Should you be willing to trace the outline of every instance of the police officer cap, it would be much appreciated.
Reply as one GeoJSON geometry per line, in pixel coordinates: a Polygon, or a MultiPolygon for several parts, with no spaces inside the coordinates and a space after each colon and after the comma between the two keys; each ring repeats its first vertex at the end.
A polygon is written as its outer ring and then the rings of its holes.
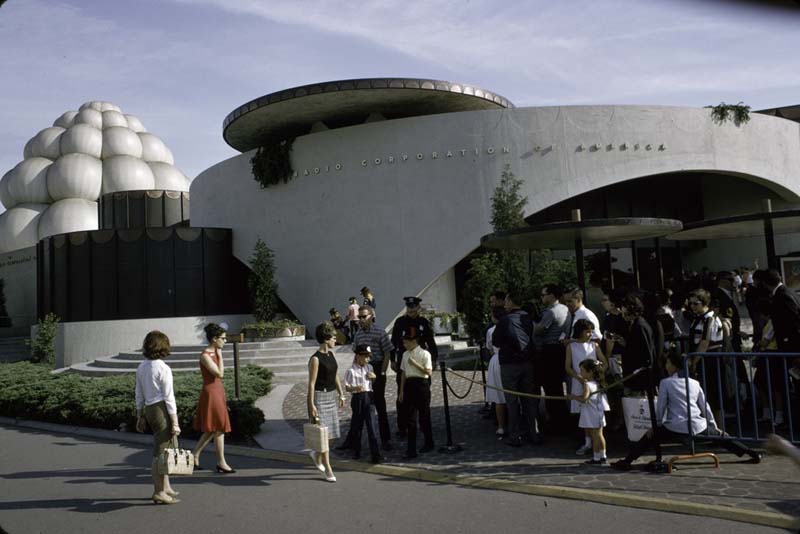
{"type": "Polygon", "coordinates": [[[372,352],[370,347],[368,345],[364,344],[360,344],[355,346],[354,351],[355,354],[364,354],[368,355],[372,352]]]}
{"type": "Polygon", "coordinates": [[[416,339],[420,336],[419,335],[417,328],[413,326],[412,326],[403,332],[403,334],[402,338],[405,339],[416,339]]]}
{"type": "Polygon", "coordinates": [[[404,297],[404,299],[406,307],[412,308],[418,306],[421,302],[423,300],[418,297],[412,296],[407,296],[409,297],[404,297]]]}

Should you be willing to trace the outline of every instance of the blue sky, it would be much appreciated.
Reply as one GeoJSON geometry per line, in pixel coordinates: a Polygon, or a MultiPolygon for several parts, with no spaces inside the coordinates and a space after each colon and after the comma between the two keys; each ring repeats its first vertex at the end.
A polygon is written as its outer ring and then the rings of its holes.
{"type": "Polygon", "coordinates": [[[389,76],[433,78],[469,83],[501,94],[520,106],[590,104],[656,104],[697,106],[742,100],[756,109],[800,103],[800,18],[789,12],[765,11],[728,3],[697,0],[512,1],[464,0],[387,1],[283,0],[183,0],[77,1],[8,0],[0,10],[0,121],[0,175],[21,161],[24,143],[61,114],[88,100],[110,101],[140,118],[148,130],[161,137],[174,152],[176,165],[191,178],[216,163],[237,153],[222,141],[221,124],[227,113],[250,99],[288,87],[334,79],[389,76]]]}

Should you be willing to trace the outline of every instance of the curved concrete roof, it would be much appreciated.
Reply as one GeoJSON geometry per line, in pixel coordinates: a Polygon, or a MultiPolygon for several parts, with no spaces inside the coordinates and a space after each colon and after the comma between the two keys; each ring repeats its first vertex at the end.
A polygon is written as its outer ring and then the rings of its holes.
{"type": "Polygon", "coordinates": [[[469,85],[438,80],[403,78],[374,78],[333,81],[301,86],[269,94],[246,103],[229,114],[223,122],[223,137],[230,146],[243,152],[257,148],[267,142],[308,134],[316,124],[321,123],[324,129],[331,129],[384,119],[393,119],[462,111],[471,111],[514,107],[512,103],[500,95],[469,85]]]}

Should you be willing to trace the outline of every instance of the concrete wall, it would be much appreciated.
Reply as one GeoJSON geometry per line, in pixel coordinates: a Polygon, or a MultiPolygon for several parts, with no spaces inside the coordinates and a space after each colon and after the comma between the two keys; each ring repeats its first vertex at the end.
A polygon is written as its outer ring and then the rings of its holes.
{"type": "Polygon", "coordinates": [[[328,317],[326,311],[366,284],[377,294],[379,316],[387,319],[400,310],[403,295],[417,294],[479,245],[480,236],[490,232],[490,197],[506,164],[525,183],[522,192],[528,199],[527,214],[588,191],[643,176],[682,171],[729,172],[764,184],[785,199],[800,203],[800,130],[795,122],[755,114],[745,126],[715,125],[704,108],[593,106],[585,107],[520,108],[505,110],[452,113],[372,123],[310,134],[295,140],[292,159],[298,176],[288,183],[262,190],[250,175],[250,152],[231,158],[204,171],[192,182],[193,225],[234,228],[234,255],[245,261],[259,236],[275,251],[281,297],[306,325],[328,317]]]}
{"type": "Polygon", "coordinates": [[[19,336],[28,336],[31,325],[36,324],[37,291],[36,286],[36,246],[0,254],[0,276],[4,281],[4,290],[6,310],[12,321],[12,326],[8,328],[0,328],[0,337],[19,336]]]}
{"type": "Polygon", "coordinates": [[[78,363],[91,361],[99,357],[115,355],[121,352],[139,350],[147,333],[153,330],[160,330],[168,336],[172,345],[199,345],[207,342],[203,328],[210,322],[218,323],[227,322],[230,331],[239,332],[243,323],[253,322],[252,315],[215,315],[211,316],[101,321],[59,323],[55,342],[56,356],[56,368],[66,367],[78,363]]]}

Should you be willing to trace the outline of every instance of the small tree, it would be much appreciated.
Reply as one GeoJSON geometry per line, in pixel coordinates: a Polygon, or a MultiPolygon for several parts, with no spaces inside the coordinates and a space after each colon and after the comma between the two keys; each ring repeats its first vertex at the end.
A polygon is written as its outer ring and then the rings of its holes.
{"type": "Polygon", "coordinates": [[[501,290],[505,288],[505,279],[497,255],[493,253],[488,253],[476,257],[471,260],[464,288],[464,313],[468,335],[472,338],[480,341],[484,333],[484,329],[490,321],[490,311],[488,305],[490,294],[496,290],[501,290]]]}
{"type": "Polygon", "coordinates": [[[249,263],[251,270],[248,281],[254,318],[259,322],[267,322],[273,318],[278,308],[278,287],[275,277],[274,252],[259,238],[256,243],[249,263]]]}
{"type": "MultiPolygon", "coordinates": [[[[525,227],[524,208],[527,203],[527,198],[521,196],[520,191],[523,181],[515,176],[507,164],[502,173],[500,182],[493,194],[491,200],[492,215],[491,220],[494,232],[509,231],[525,227]]],[[[498,253],[500,269],[503,274],[503,288],[507,290],[512,288],[520,291],[524,299],[531,298],[531,288],[527,255],[527,251],[519,250],[502,250],[498,253]]]]}
{"type": "Polygon", "coordinates": [[[49,312],[44,318],[39,320],[36,336],[30,343],[31,355],[31,361],[34,363],[40,363],[50,365],[55,365],[55,348],[54,344],[58,327],[59,317],[49,312]]]}

